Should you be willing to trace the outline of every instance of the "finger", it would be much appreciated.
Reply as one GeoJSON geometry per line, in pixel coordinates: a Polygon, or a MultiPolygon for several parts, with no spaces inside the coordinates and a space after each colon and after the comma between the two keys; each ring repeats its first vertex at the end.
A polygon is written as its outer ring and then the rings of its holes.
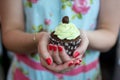
{"type": "Polygon", "coordinates": [[[79,56],[81,54],[82,56],[85,52],[88,46],[89,42],[89,41],[84,31],[81,31],[81,39],[82,39],[80,44],[78,48],[74,51],[73,56],[75,58],[79,56]]]}
{"type": "Polygon", "coordinates": [[[52,55],[54,47],[54,45],[52,44],[48,44],[48,51],[50,55],[52,55]]]}
{"type": "Polygon", "coordinates": [[[62,61],[62,62],[66,62],[71,60],[71,58],[65,51],[64,47],[63,47],[59,45],[58,48],[59,54],[62,61]]]}
{"type": "Polygon", "coordinates": [[[41,64],[43,67],[51,71],[58,72],[60,71],[56,69],[57,64],[53,62],[53,64],[49,65],[47,65],[47,64],[43,58],[40,58],[41,64]]]}
{"type": "Polygon", "coordinates": [[[81,58],[78,58],[73,61],[75,65],[76,66],[81,64],[82,60],[81,58]]]}
{"type": "Polygon", "coordinates": [[[73,61],[69,61],[63,64],[57,65],[55,66],[57,67],[53,70],[60,72],[64,70],[70,70],[74,68],[75,67],[73,61]]]}
{"type": "Polygon", "coordinates": [[[55,64],[62,64],[63,63],[58,53],[58,49],[57,45],[54,45],[53,47],[53,51],[52,58],[53,56],[53,61],[57,63],[55,64]]]}
{"type": "Polygon", "coordinates": [[[56,64],[54,62],[50,65],[47,64],[45,60],[41,57],[40,56],[40,61],[42,66],[47,69],[53,71],[54,68],[52,67],[54,67],[58,64],[56,64]]]}
{"type": "Polygon", "coordinates": [[[41,57],[45,60],[48,65],[51,65],[53,61],[49,53],[47,48],[48,40],[48,34],[43,34],[43,37],[40,39],[38,47],[38,52],[39,52],[41,57]]]}
{"type": "Polygon", "coordinates": [[[76,67],[73,65],[73,61],[69,61],[64,64],[62,64],[58,65],[53,62],[53,64],[51,65],[47,65],[44,60],[44,59],[41,58],[41,64],[46,68],[49,70],[54,71],[52,72],[57,72],[61,73],[61,71],[69,69],[68,70],[74,69],[72,68],[76,67]]]}

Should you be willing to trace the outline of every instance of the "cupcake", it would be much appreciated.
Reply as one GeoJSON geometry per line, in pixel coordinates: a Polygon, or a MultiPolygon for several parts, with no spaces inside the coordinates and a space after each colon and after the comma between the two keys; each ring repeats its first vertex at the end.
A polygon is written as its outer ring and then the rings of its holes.
{"type": "Polygon", "coordinates": [[[50,39],[49,37],[50,41],[49,39],[49,44],[60,45],[64,47],[66,52],[69,56],[72,56],[74,51],[75,51],[75,50],[80,44],[81,40],[79,28],[78,30],[77,28],[73,23],[69,23],[69,18],[70,17],[66,16],[64,17],[63,17],[62,21],[50,35],[50,39]]]}

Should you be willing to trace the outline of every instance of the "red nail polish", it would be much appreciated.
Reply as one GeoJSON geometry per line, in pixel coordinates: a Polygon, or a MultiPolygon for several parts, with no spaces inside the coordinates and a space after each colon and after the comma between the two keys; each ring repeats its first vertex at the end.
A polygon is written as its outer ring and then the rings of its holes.
{"type": "Polygon", "coordinates": [[[57,46],[55,44],[53,47],[53,51],[56,51],[57,50],[57,46]]]}
{"type": "Polygon", "coordinates": [[[80,64],[78,63],[78,61],[76,64],[75,62],[75,66],[80,64]]]}
{"type": "Polygon", "coordinates": [[[48,65],[51,65],[52,63],[51,59],[49,58],[47,58],[46,61],[48,65]]]}
{"type": "Polygon", "coordinates": [[[81,58],[79,61],[80,62],[82,62],[81,58]]]}
{"type": "Polygon", "coordinates": [[[69,67],[73,65],[73,62],[70,62],[68,65],[69,67]]]}
{"type": "Polygon", "coordinates": [[[64,49],[60,46],[58,46],[59,53],[60,52],[64,49]]]}
{"type": "Polygon", "coordinates": [[[74,59],[75,58],[78,56],[79,56],[80,53],[79,52],[75,52],[73,55],[74,59]]]}
{"type": "Polygon", "coordinates": [[[78,59],[75,64],[75,66],[80,64],[80,61],[78,59]]]}
{"type": "Polygon", "coordinates": [[[48,47],[49,50],[52,50],[53,49],[53,45],[51,44],[49,44],[48,47]]]}

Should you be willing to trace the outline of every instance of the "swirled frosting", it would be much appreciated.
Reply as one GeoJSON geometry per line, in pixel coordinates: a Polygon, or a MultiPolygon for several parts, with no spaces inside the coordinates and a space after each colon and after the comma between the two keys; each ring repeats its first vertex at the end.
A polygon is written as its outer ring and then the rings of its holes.
{"type": "Polygon", "coordinates": [[[77,38],[80,34],[80,32],[74,24],[72,23],[64,24],[66,23],[60,23],[56,28],[54,34],[58,36],[57,37],[63,40],[64,39],[70,40],[73,39],[77,38]]]}

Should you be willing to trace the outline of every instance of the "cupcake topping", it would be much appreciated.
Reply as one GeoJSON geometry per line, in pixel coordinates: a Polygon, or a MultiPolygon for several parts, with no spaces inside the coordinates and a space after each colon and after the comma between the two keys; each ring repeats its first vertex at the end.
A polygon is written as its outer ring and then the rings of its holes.
{"type": "Polygon", "coordinates": [[[79,28],[78,30],[77,28],[73,23],[69,23],[69,18],[66,16],[65,16],[62,21],[63,22],[65,23],[60,23],[56,28],[54,34],[58,36],[57,37],[63,40],[64,39],[70,40],[73,39],[77,38],[80,34],[79,28]]]}

